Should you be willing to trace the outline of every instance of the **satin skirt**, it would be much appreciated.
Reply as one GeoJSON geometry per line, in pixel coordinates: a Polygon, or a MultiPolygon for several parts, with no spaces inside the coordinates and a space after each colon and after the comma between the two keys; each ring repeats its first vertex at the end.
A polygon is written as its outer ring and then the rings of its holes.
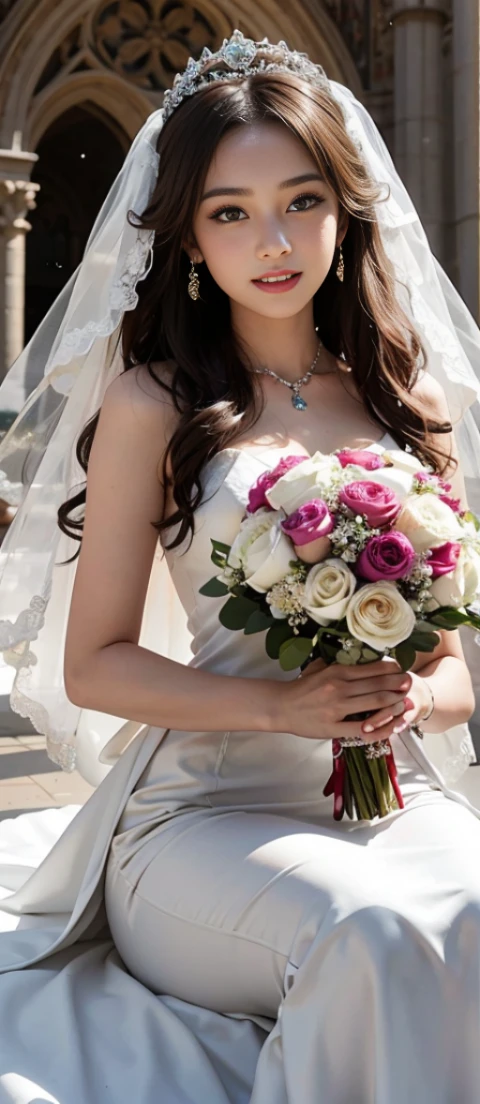
{"type": "MultiPolygon", "coordinates": [[[[409,1099],[428,1104],[478,1104],[480,1095],[480,823],[469,810],[432,788],[406,754],[396,756],[406,807],[379,822],[339,822],[296,809],[233,807],[201,808],[187,809],[156,829],[150,807],[148,833],[142,837],[138,822],[128,829],[128,815],[112,845],[106,871],[105,899],[108,921],[117,949],[128,971],[157,995],[165,994],[220,1013],[274,1023],[260,1051],[249,1104],[404,1104],[409,1099]]],[[[195,1104],[208,1104],[208,1093],[198,1084],[189,1087],[195,1104]]],[[[142,783],[154,784],[155,756],[142,783]]]]}

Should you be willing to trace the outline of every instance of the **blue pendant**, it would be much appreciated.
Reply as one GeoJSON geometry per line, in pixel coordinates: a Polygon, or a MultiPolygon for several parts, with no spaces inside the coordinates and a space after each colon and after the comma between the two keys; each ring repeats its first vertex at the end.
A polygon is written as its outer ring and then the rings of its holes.
{"type": "Polygon", "coordinates": [[[292,398],[292,403],[295,408],[296,409],[301,411],[307,409],[307,402],[296,392],[292,398]]]}

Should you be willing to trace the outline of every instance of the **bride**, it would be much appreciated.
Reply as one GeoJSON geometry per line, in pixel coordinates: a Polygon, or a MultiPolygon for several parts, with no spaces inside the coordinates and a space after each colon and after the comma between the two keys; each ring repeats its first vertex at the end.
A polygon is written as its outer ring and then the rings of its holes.
{"type": "Polygon", "coordinates": [[[198,593],[211,573],[211,539],[233,542],[254,480],[284,457],[347,448],[413,453],[443,475],[464,509],[478,491],[477,430],[468,407],[478,393],[480,334],[431,253],[417,218],[371,119],[349,92],[283,44],[253,43],[236,32],[217,54],[192,61],[140,133],[95,225],[81,266],[0,391],[18,397],[36,372],[36,384],[0,449],[6,491],[23,482],[19,512],[2,549],[2,647],[17,671],[11,704],[47,736],[49,755],[68,770],[78,761],[98,785],[84,808],[23,816],[0,827],[3,934],[0,938],[0,1104],[48,1100],[60,1104],[147,1104],[158,1099],[179,1104],[403,1104],[410,1096],[427,1104],[475,1104],[480,1087],[480,813],[454,785],[473,757],[467,725],[476,704],[459,632],[443,632],[434,654],[420,653],[406,675],[390,657],[360,668],[314,663],[299,677],[267,657],[262,633],[248,637],[225,630],[217,617],[221,603],[198,593]],[[392,742],[405,806],[376,821],[334,821],[332,798],[322,796],[331,765],[331,740],[344,734],[392,742]],[[187,619],[175,632],[172,593],[187,619]],[[344,722],[345,715],[374,710],[369,722],[344,722]]]}

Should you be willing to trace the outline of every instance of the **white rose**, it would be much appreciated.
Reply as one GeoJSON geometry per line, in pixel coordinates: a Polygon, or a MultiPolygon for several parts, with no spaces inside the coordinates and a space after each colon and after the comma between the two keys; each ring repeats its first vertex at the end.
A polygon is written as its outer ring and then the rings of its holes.
{"type": "Polygon", "coordinates": [[[228,557],[228,564],[233,567],[242,568],[249,585],[260,593],[265,592],[288,573],[290,561],[295,558],[291,542],[285,535],[279,526],[284,514],[271,511],[260,511],[249,516],[242,521],[240,530],[231,547],[228,557]]]}
{"type": "Polygon", "coordinates": [[[306,579],[303,604],[306,611],[312,619],[321,625],[325,625],[334,620],[338,620],[344,617],[350,599],[355,589],[356,583],[356,578],[342,559],[330,558],[312,568],[306,579]]]}
{"type": "Polygon", "coordinates": [[[396,468],[413,475],[419,472],[427,472],[427,470],[421,463],[416,456],[412,454],[399,449],[386,449],[385,454],[393,463],[396,468]]]}
{"type": "Polygon", "coordinates": [[[409,496],[403,504],[403,508],[395,523],[395,528],[405,534],[409,538],[416,552],[425,551],[429,548],[439,546],[447,541],[458,540],[462,535],[462,529],[455,514],[447,504],[441,501],[438,495],[431,493],[426,493],[409,496]]]}
{"type": "Polygon", "coordinates": [[[387,487],[395,492],[402,503],[411,492],[413,483],[413,475],[394,467],[385,467],[369,471],[364,468],[357,465],[348,465],[343,470],[344,482],[362,481],[366,481],[379,483],[387,487]]]}
{"type": "Polygon", "coordinates": [[[457,607],[472,603],[480,592],[480,557],[474,549],[464,546],[461,552],[454,571],[439,577],[432,582],[430,590],[431,596],[436,605],[457,607]]]}
{"type": "Polygon", "coordinates": [[[283,508],[288,515],[313,498],[322,496],[322,490],[329,486],[333,475],[341,473],[342,469],[340,463],[336,457],[316,452],[313,456],[308,458],[288,471],[266,493],[266,497],[270,505],[276,510],[283,508]]]}
{"type": "Polygon", "coordinates": [[[375,582],[361,587],[350,600],[346,613],[347,622],[350,633],[367,645],[378,651],[394,647],[408,638],[412,632],[415,625],[415,613],[392,582],[375,582]]]}

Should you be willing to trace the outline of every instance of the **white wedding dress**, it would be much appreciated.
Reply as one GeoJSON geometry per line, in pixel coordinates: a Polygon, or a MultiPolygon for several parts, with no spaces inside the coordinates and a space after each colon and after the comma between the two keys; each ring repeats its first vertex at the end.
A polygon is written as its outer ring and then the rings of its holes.
{"type": "MultiPolygon", "coordinates": [[[[480,1099],[480,812],[442,778],[426,754],[427,745],[409,731],[392,739],[406,807],[375,823],[332,820],[332,799],[321,794],[331,768],[331,742],[301,739],[289,733],[177,731],[135,725],[132,742],[113,740],[108,750],[114,764],[84,807],[27,814],[0,824],[0,1104],[161,1104],[406,1104],[477,1104],[480,1099]]],[[[196,515],[196,533],[190,549],[167,552],[169,572],[189,619],[194,666],[238,677],[294,678],[266,656],[263,633],[248,637],[222,628],[217,615],[223,600],[199,596],[199,587],[214,574],[210,537],[231,543],[243,513],[249,485],[281,456],[282,449],[226,449],[205,465],[205,498],[196,515]]]]}

